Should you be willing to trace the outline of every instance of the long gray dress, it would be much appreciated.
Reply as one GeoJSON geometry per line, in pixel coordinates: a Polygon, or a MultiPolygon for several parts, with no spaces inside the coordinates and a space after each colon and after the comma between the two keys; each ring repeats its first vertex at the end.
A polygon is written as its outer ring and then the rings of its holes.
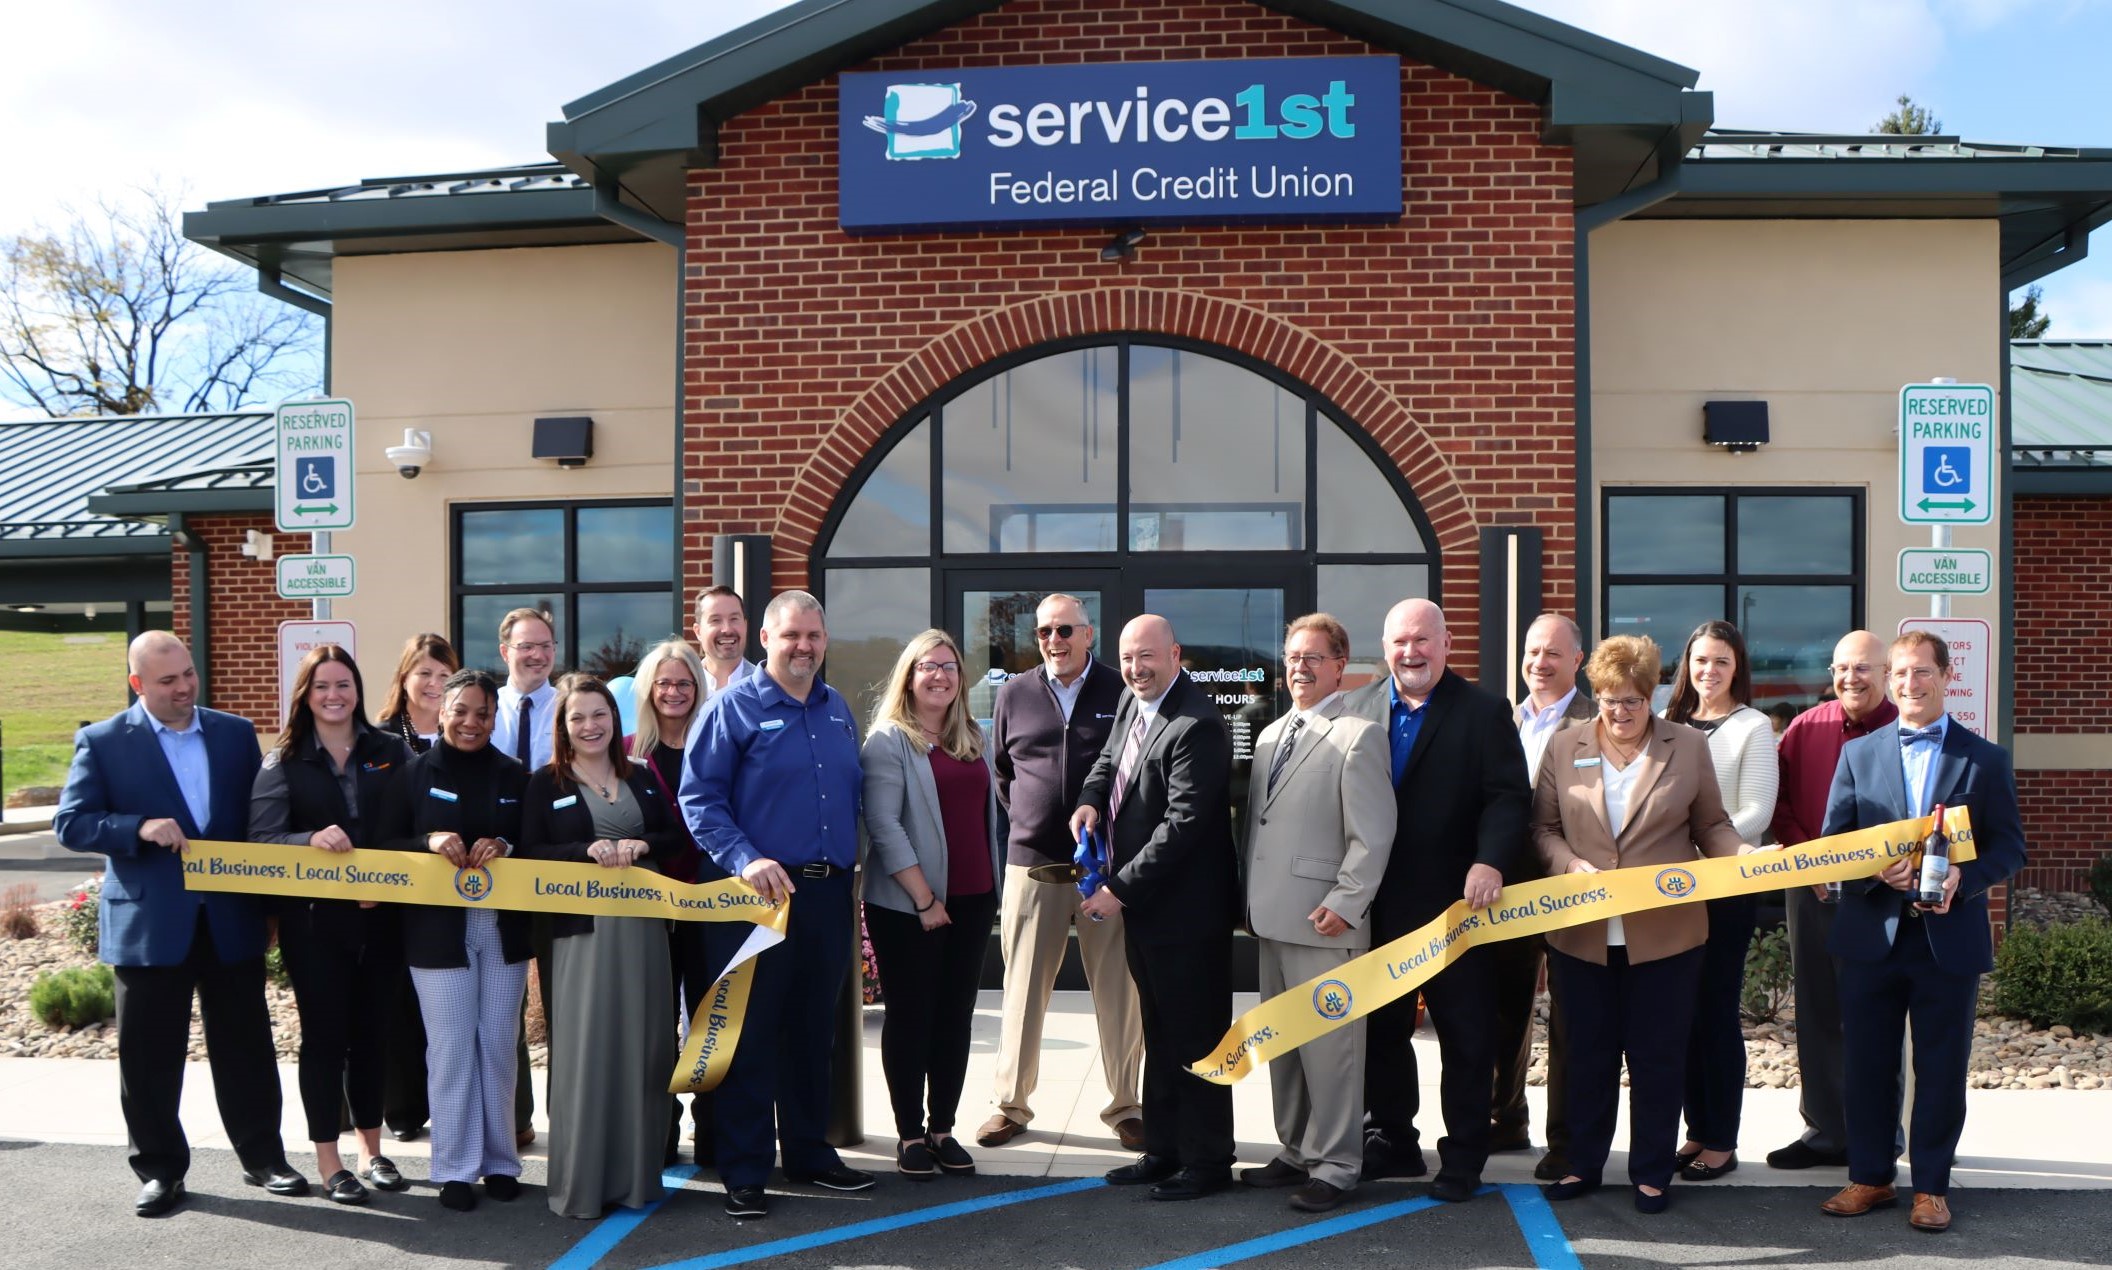
{"type": "MultiPolygon", "coordinates": [[[[552,1044],[550,1107],[549,1205],[555,1214],[598,1219],[611,1204],[637,1208],[664,1197],[661,1177],[672,1098],[665,1090],[676,1059],[674,1035],[667,1018],[672,989],[664,920],[597,916],[592,932],[557,939],[554,946],[554,992],[567,1006],[556,1015],[552,1044]]],[[[643,817],[630,787],[618,781],[618,800],[611,805],[583,788],[580,794],[590,807],[596,837],[613,840],[642,837],[643,817]]]]}

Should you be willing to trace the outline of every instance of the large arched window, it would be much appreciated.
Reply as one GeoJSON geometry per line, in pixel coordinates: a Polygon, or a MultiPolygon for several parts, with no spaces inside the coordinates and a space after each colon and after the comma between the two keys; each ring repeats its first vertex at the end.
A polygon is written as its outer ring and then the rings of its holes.
{"type": "Polygon", "coordinates": [[[809,569],[830,610],[832,680],[863,707],[866,687],[883,678],[903,637],[934,623],[963,636],[971,672],[1018,669],[1033,647],[1019,642],[1027,597],[1061,589],[1088,596],[1104,656],[1112,657],[1119,618],[1180,606],[1184,650],[1231,664],[1273,663],[1285,619],[1316,608],[1336,613],[1352,632],[1353,671],[1375,672],[1384,609],[1403,596],[1438,597],[1434,538],[1410,491],[1381,451],[1319,395],[1271,368],[1214,347],[1135,335],[1045,345],[965,375],[906,416],[857,470],[826,522],[809,569]]]}

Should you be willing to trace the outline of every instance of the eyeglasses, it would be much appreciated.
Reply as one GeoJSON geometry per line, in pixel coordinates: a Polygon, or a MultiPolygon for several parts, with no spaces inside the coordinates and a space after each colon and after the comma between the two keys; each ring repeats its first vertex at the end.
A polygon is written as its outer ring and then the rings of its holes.
{"type": "Polygon", "coordinates": [[[533,653],[537,652],[548,653],[554,651],[554,642],[516,642],[509,645],[514,651],[522,653],[533,653]]]}
{"type": "Polygon", "coordinates": [[[1063,623],[1036,627],[1034,633],[1038,641],[1047,642],[1051,637],[1069,639],[1077,629],[1090,629],[1089,624],[1077,624],[1063,623]]]}
{"type": "Polygon", "coordinates": [[[655,679],[651,685],[653,690],[662,692],[686,694],[696,692],[697,684],[690,680],[665,680],[655,679]]]}
{"type": "Polygon", "coordinates": [[[1601,711],[1608,713],[1633,711],[1643,708],[1647,703],[1647,699],[1639,696],[1613,698],[1600,698],[1601,711]]]}
{"type": "Polygon", "coordinates": [[[927,675],[938,674],[949,676],[956,676],[960,670],[960,663],[956,661],[937,662],[927,661],[920,661],[915,663],[913,668],[916,672],[927,675]]]}
{"type": "Polygon", "coordinates": [[[1286,654],[1284,660],[1287,666],[1294,668],[1322,664],[1347,658],[1338,656],[1326,654],[1286,654]]]}
{"type": "Polygon", "coordinates": [[[1877,672],[1877,667],[1868,663],[1855,663],[1853,664],[1833,664],[1827,668],[1830,674],[1837,677],[1852,674],[1859,676],[1867,677],[1877,672]]]}

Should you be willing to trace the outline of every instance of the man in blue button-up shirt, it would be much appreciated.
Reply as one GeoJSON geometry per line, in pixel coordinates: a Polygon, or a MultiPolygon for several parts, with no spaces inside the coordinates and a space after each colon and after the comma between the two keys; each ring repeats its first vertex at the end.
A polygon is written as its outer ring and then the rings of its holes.
{"type": "MultiPolygon", "coordinates": [[[[754,982],[734,1062],[716,1093],[716,1159],[732,1216],[763,1216],[767,1207],[764,1186],[775,1156],[773,1137],[782,1144],[787,1179],[847,1191],[872,1186],[871,1175],[846,1167],[824,1137],[838,993],[848,971],[854,925],[851,871],[856,867],[862,779],[856,721],[844,698],[818,677],[827,646],[825,615],[813,595],[793,590],[776,596],[765,611],[761,640],[766,655],[761,672],[733,682],[715,697],[698,741],[688,751],[680,800],[691,834],[722,871],[746,880],[766,897],[791,901],[787,942],[757,957],[754,982]]],[[[705,930],[713,967],[727,964],[747,932],[745,923],[712,923],[705,930]]]]}

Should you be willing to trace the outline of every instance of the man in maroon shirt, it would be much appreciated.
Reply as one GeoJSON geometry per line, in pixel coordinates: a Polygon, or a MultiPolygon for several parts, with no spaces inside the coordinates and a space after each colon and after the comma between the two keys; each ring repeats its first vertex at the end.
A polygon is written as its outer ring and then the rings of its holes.
{"type": "MultiPolygon", "coordinates": [[[[1785,892],[1793,964],[1798,1048],[1801,1076],[1800,1111],[1807,1127],[1798,1140],[1766,1156],[1769,1167],[1787,1169],[1846,1165],[1846,1142],[1842,1023],[1834,960],[1827,948],[1836,913],[1824,888],[1798,886],[1785,892]]],[[[1823,702],[1795,718],[1779,739],[1780,790],[1771,827],[1782,845],[1792,846],[1820,836],[1830,788],[1845,743],[1892,724],[1899,712],[1885,696],[1886,644],[1869,631],[1854,631],[1837,643],[1830,668],[1835,699],[1823,702]]]]}

